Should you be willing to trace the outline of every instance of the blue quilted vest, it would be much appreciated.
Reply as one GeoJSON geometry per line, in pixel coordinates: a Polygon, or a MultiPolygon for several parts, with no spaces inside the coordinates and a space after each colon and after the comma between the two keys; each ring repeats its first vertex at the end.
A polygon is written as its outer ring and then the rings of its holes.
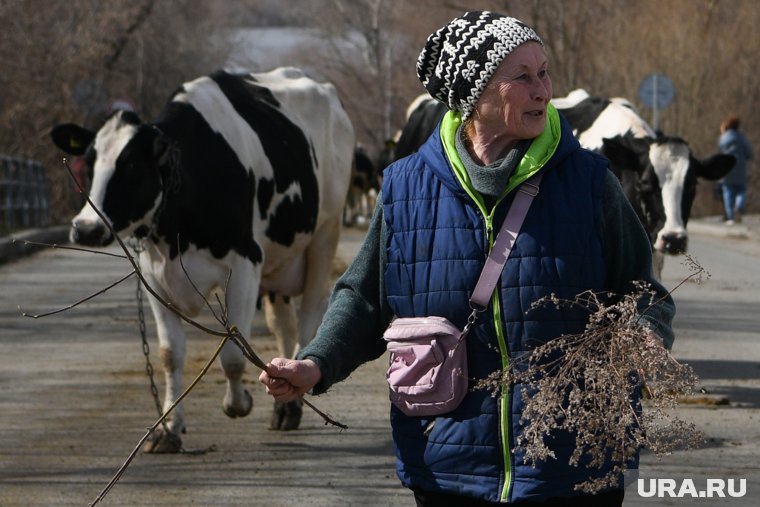
{"type": "MultiPolygon", "coordinates": [[[[577,310],[546,307],[528,311],[532,302],[553,293],[569,300],[586,289],[603,290],[605,279],[602,228],[602,200],[607,161],[580,148],[563,118],[560,142],[551,159],[543,166],[544,175],[539,194],[534,200],[508,260],[490,308],[480,318],[467,340],[470,379],[482,379],[503,368],[531,346],[568,333],[582,332],[588,315],[577,310]]],[[[397,317],[444,316],[461,328],[469,315],[468,299],[488,255],[490,240],[484,215],[454,174],[437,130],[417,152],[385,170],[382,193],[387,232],[387,265],[385,276],[388,303],[397,317]]],[[[559,459],[539,463],[536,468],[523,463],[522,456],[513,452],[523,404],[518,387],[496,396],[485,390],[471,390],[457,410],[437,418],[430,429],[431,418],[408,417],[392,406],[391,419],[397,459],[397,472],[403,484],[413,489],[462,495],[494,502],[509,502],[578,495],[573,486],[589,478],[589,470],[566,465],[574,443],[569,435],[557,434],[551,445],[559,459]]],[[[497,205],[493,223],[497,232],[514,195],[514,190],[497,205]]]]}

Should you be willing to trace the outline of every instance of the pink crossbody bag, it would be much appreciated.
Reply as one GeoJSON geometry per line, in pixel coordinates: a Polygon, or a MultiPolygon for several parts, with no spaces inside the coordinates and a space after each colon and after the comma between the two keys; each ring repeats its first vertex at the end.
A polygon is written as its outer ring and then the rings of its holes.
{"type": "Polygon", "coordinates": [[[391,402],[405,414],[411,416],[434,416],[452,411],[460,404],[467,392],[469,384],[465,338],[481,313],[487,308],[499,278],[533,199],[537,195],[542,174],[538,174],[521,185],[488,257],[469,302],[472,311],[463,330],[459,329],[446,318],[433,316],[394,319],[382,336],[386,341],[389,354],[389,366],[386,374],[391,402]]]}

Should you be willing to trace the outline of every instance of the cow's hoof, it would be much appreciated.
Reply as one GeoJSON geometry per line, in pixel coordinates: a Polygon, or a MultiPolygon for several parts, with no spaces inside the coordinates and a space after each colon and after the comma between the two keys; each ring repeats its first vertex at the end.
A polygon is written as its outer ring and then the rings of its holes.
{"type": "Polygon", "coordinates": [[[243,390],[244,395],[245,399],[242,407],[233,405],[233,404],[227,401],[227,396],[223,404],[223,410],[226,415],[231,418],[243,417],[247,416],[251,412],[253,405],[253,400],[251,395],[247,390],[243,390]]]}
{"type": "Polygon", "coordinates": [[[142,452],[147,453],[163,454],[178,453],[182,451],[182,441],[179,435],[170,431],[166,431],[160,426],[155,429],[143,445],[142,452]]]}
{"type": "Polygon", "coordinates": [[[270,430],[286,431],[295,430],[299,427],[302,415],[302,400],[298,399],[287,402],[275,402],[273,412],[270,423],[270,430]]]}

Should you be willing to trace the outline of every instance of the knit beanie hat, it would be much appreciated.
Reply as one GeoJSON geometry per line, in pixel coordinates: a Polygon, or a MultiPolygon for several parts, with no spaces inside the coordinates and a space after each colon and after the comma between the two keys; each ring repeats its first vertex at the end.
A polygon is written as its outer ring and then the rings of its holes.
{"type": "Polygon", "coordinates": [[[488,82],[504,58],[516,48],[525,42],[533,41],[544,44],[535,31],[517,19],[486,11],[471,11],[453,20],[429,36],[424,47],[417,60],[417,73],[420,80],[431,96],[447,105],[449,109],[461,112],[463,120],[468,118],[472,112],[476,103],[488,82]]]}

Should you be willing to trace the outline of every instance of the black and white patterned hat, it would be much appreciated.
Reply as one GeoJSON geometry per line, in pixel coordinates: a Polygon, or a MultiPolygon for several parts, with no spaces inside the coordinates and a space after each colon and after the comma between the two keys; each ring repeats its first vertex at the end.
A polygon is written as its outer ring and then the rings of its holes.
{"type": "Polygon", "coordinates": [[[533,41],[543,44],[536,32],[518,19],[486,11],[473,11],[456,18],[429,36],[417,62],[417,73],[420,80],[432,97],[448,105],[450,109],[460,111],[464,120],[470,116],[478,99],[492,76],[505,57],[524,42],[533,41]]]}

